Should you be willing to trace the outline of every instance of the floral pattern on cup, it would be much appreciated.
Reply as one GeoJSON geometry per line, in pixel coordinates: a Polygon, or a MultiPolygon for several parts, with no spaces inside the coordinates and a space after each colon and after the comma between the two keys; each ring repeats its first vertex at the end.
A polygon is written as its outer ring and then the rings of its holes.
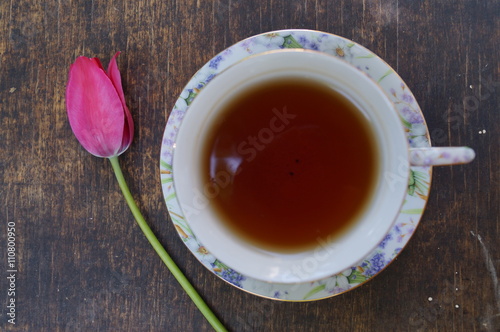
{"type": "Polygon", "coordinates": [[[350,290],[364,283],[383,270],[401,251],[408,242],[417,226],[424,210],[430,188],[432,168],[425,166],[411,167],[406,199],[394,226],[377,248],[361,262],[337,275],[317,281],[290,285],[264,282],[247,277],[225,265],[207,251],[192,233],[177,201],[172,181],[172,156],[178,129],[190,104],[205,85],[224,69],[250,55],[272,50],[287,48],[302,48],[320,51],[342,58],[369,76],[383,88],[395,104],[407,133],[409,145],[414,148],[429,147],[429,136],[425,120],[413,95],[401,78],[382,60],[373,53],[360,45],[344,38],[331,34],[307,30],[281,30],[250,37],[224,50],[204,65],[190,80],[177,100],[168,120],[162,142],[160,162],[161,183],[166,204],[173,223],[180,237],[189,249],[204,266],[225,281],[243,290],[259,296],[288,301],[309,301],[334,296],[350,290]]]}

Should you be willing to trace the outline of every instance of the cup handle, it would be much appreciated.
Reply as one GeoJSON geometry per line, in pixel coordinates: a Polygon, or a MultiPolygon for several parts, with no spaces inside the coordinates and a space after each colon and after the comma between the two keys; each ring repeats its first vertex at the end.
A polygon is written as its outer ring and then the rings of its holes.
{"type": "Polygon", "coordinates": [[[439,166],[446,165],[465,164],[471,162],[475,158],[475,154],[474,150],[468,147],[427,147],[423,148],[410,148],[410,164],[413,166],[439,166]]]}

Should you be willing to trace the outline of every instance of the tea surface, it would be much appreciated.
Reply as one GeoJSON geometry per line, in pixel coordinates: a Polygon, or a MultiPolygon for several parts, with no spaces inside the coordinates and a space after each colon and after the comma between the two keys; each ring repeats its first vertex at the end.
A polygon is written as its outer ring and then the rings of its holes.
{"type": "Polygon", "coordinates": [[[312,248],[325,241],[343,233],[363,211],[374,190],[378,166],[377,149],[368,121],[349,100],[329,87],[317,82],[301,79],[281,79],[255,87],[237,96],[227,104],[216,122],[210,128],[208,138],[203,149],[203,162],[201,166],[206,196],[210,197],[210,203],[223,222],[238,236],[251,244],[264,249],[279,252],[293,252],[312,248]]]}

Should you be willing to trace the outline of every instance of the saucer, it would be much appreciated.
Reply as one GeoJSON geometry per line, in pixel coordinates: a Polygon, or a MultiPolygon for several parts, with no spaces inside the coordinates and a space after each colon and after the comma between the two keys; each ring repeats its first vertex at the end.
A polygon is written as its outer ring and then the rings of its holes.
{"type": "Polygon", "coordinates": [[[224,69],[250,55],[268,51],[286,48],[301,48],[314,50],[341,57],[365,73],[379,84],[391,98],[399,112],[411,147],[429,147],[430,143],[428,130],[422,113],[409,88],[391,67],[373,53],[357,43],[335,35],[317,31],[305,30],[280,30],[254,36],[239,42],[218,54],[203,66],[191,79],[182,92],[170,114],[165,130],[162,142],[160,162],[161,183],[166,204],[172,221],[181,239],[200,262],[213,273],[225,281],[242,290],[259,296],[277,300],[292,301],[311,301],[331,297],[351,290],[370,280],[392,262],[406,245],[418,225],[426,205],[430,187],[432,172],[432,167],[411,167],[408,188],[405,200],[394,225],[377,248],[356,265],[337,275],[312,282],[292,284],[269,283],[246,276],[219,261],[197,240],[184,217],[176,197],[172,174],[172,156],[179,126],[190,104],[205,85],[224,69]]]}

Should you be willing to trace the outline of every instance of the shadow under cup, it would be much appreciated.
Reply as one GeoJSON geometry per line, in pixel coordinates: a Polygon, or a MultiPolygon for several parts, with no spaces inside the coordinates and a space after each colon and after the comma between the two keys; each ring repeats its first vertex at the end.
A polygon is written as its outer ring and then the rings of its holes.
{"type": "Polygon", "coordinates": [[[292,283],[317,280],[340,272],[356,264],[377,246],[391,227],[402,204],[408,177],[408,147],[404,131],[395,108],[381,88],[363,73],[342,60],[322,53],[302,50],[283,50],[252,56],[230,67],[217,76],[203,89],[190,106],[178,133],[173,161],[174,184],[181,207],[190,226],[199,241],[220,261],[244,275],[269,282],[292,283]],[[349,203],[355,210],[341,228],[330,227],[349,203]],[[351,181],[353,191],[362,186],[368,194],[364,203],[350,204],[357,198],[346,193],[351,181]],[[341,108],[320,107],[330,101],[344,103],[345,112],[355,117],[341,117],[341,108]],[[365,165],[369,159],[358,156],[369,150],[363,146],[368,143],[372,145],[375,164],[365,165]],[[365,177],[358,175],[364,170],[372,174],[365,177]],[[365,141],[354,141],[365,133],[365,141]]]}

